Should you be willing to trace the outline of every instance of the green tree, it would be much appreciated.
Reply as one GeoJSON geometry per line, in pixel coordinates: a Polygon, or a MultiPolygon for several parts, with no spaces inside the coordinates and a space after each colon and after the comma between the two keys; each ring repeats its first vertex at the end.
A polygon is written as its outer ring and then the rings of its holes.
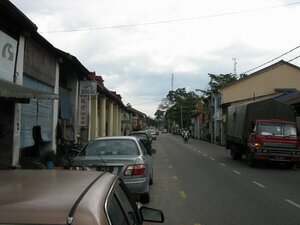
{"type": "Polygon", "coordinates": [[[183,128],[187,128],[190,125],[191,121],[192,114],[193,114],[195,110],[196,104],[199,100],[199,97],[193,92],[187,92],[185,88],[180,88],[175,91],[170,91],[167,96],[168,101],[169,99],[170,106],[166,111],[165,115],[169,120],[174,121],[178,124],[181,125],[181,119],[182,121],[183,128]]]}
{"type": "Polygon", "coordinates": [[[237,81],[237,77],[233,74],[229,73],[231,74],[221,74],[217,75],[213,74],[208,74],[211,79],[210,83],[209,84],[209,89],[207,90],[201,90],[201,92],[208,96],[212,93],[217,93],[220,88],[232,83],[236,81],[237,81]]]}

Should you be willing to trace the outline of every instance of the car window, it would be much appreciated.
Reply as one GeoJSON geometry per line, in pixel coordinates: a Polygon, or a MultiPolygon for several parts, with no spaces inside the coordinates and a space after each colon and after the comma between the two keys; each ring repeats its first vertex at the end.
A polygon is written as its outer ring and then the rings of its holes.
{"type": "Polygon", "coordinates": [[[107,210],[109,218],[112,224],[113,225],[124,225],[126,224],[131,225],[135,225],[140,224],[139,221],[140,221],[139,217],[135,203],[126,190],[121,182],[117,182],[117,183],[114,188],[114,192],[112,196],[109,200],[107,206],[107,210]]]}
{"type": "Polygon", "coordinates": [[[138,155],[139,153],[138,147],[135,141],[134,140],[118,139],[102,139],[100,140],[94,140],[88,143],[85,148],[80,155],[90,156],[105,155],[138,155]]]}
{"type": "Polygon", "coordinates": [[[123,211],[120,204],[117,199],[116,195],[113,195],[108,204],[108,208],[107,209],[109,218],[112,224],[113,225],[125,225],[129,224],[123,211]]]}
{"type": "Polygon", "coordinates": [[[144,154],[148,154],[147,150],[144,145],[141,141],[138,141],[140,147],[143,153],[144,154]]]}

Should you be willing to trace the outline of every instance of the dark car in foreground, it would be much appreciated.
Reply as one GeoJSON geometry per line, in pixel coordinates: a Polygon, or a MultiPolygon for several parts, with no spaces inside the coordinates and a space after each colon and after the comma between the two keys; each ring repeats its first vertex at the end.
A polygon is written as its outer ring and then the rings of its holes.
{"type": "MultiPolygon", "coordinates": [[[[152,158],[148,153],[141,141],[139,141],[136,137],[124,136],[115,136],[113,137],[103,137],[94,139],[89,141],[80,153],[80,154],[73,159],[72,166],[79,166],[84,167],[90,170],[103,171],[108,171],[117,175],[121,178],[131,193],[139,200],[143,203],[148,203],[150,200],[150,186],[153,182],[153,165],[152,158]]],[[[155,150],[151,149],[151,154],[155,153],[155,150]]]]}
{"type": "Polygon", "coordinates": [[[148,132],[144,131],[134,131],[129,134],[129,136],[133,136],[138,138],[144,145],[149,154],[151,155],[152,143],[152,139],[149,134],[148,132]]]}
{"type": "Polygon", "coordinates": [[[55,170],[4,170],[0,172],[0,224],[13,224],[17,225],[22,224],[56,224],[79,225],[107,225],[134,224],[143,225],[143,221],[156,222],[164,222],[163,213],[159,210],[153,209],[143,206],[138,209],[136,204],[122,181],[116,176],[110,173],[89,171],[55,170]]]}

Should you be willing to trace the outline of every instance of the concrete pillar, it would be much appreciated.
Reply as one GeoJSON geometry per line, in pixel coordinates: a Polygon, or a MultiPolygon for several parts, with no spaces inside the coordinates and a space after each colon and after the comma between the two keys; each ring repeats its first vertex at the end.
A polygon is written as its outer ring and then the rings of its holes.
{"type": "MultiPolygon", "coordinates": [[[[19,166],[20,150],[20,135],[21,115],[21,106],[20,102],[15,104],[14,117],[14,127],[13,134],[12,155],[12,165],[17,166],[19,166]]],[[[22,84],[23,82],[23,74],[24,56],[25,42],[25,38],[22,36],[20,36],[19,41],[18,50],[18,54],[16,62],[17,63],[16,68],[15,75],[16,83],[18,84],[22,84]]]]}
{"type": "Polygon", "coordinates": [[[90,113],[89,120],[89,124],[90,136],[89,134],[90,139],[96,138],[98,135],[98,97],[97,95],[95,96],[90,96],[90,110],[91,108],[89,115],[90,113]]]}
{"type": "Polygon", "coordinates": [[[121,125],[122,127],[122,110],[123,109],[119,108],[118,113],[118,130],[119,134],[117,135],[123,135],[122,132],[121,125]]]}
{"type": "Polygon", "coordinates": [[[113,102],[108,102],[108,128],[107,126],[108,131],[107,135],[109,136],[113,136],[113,118],[114,106],[113,102]]]}
{"type": "Polygon", "coordinates": [[[100,103],[99,124],[100,125],[99,127],[100,129],[99,128],[100,133],[99,131],[99,136],[104,137],[106,136],[106,98],[105,96],[101,96],[100,98],[99,96],[100,102],[100,103]]]}
{"type": "MultiPolygon", "coordinates": [[[[58,116],[59,104],[59,100],[57,99],[55,99],[53,103],[53,128],[52,134],[53,132],[52,143],[52,149],[56,151],[56,139],[57,129],[56,129],[58,121],[58,116]]],[[[59,64],[57,61],[56,66],[56,76],[54,91],[55,94],[59,94],[59,64]]]]}
{"type": "Polygon", "coordinates": [[[114,105],[113,110],[113,136],[115,136],[119,135],[119,130],[118,132],[119,127],[118,122],[119,124],[119,118],[118,120],[119,115],[118,110],[119,110],[119,106],[118,105],[114,105]]]}

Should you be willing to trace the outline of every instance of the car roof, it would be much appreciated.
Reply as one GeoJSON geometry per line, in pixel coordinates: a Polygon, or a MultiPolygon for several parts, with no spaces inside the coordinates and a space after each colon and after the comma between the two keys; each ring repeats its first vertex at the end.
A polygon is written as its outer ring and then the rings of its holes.
{"type": "Polygon", "coordinates": [[[137,139],[135,137],[129,136],[111,136],[107,137],[99,137],[91,140],[123,140],[121,139],[126,140],[132,140],[136,141],[137,139]]]}
{"type": "Polygon", "coordinates": [[[97,171],[55,170],[7,170],[5,171],[0,171],[0,223],[17,224],[65,224],[73,207],[74,213],[74,219],[72,225],[81,224],[106,224],[106,218],[103,207],[107,196],[113,184],[118,179],[114,175],[97,171]],[[81,195],[82,199],[75,205],[81,195]],[[105,220],[100,223],[99,218],[105,220]]]}

